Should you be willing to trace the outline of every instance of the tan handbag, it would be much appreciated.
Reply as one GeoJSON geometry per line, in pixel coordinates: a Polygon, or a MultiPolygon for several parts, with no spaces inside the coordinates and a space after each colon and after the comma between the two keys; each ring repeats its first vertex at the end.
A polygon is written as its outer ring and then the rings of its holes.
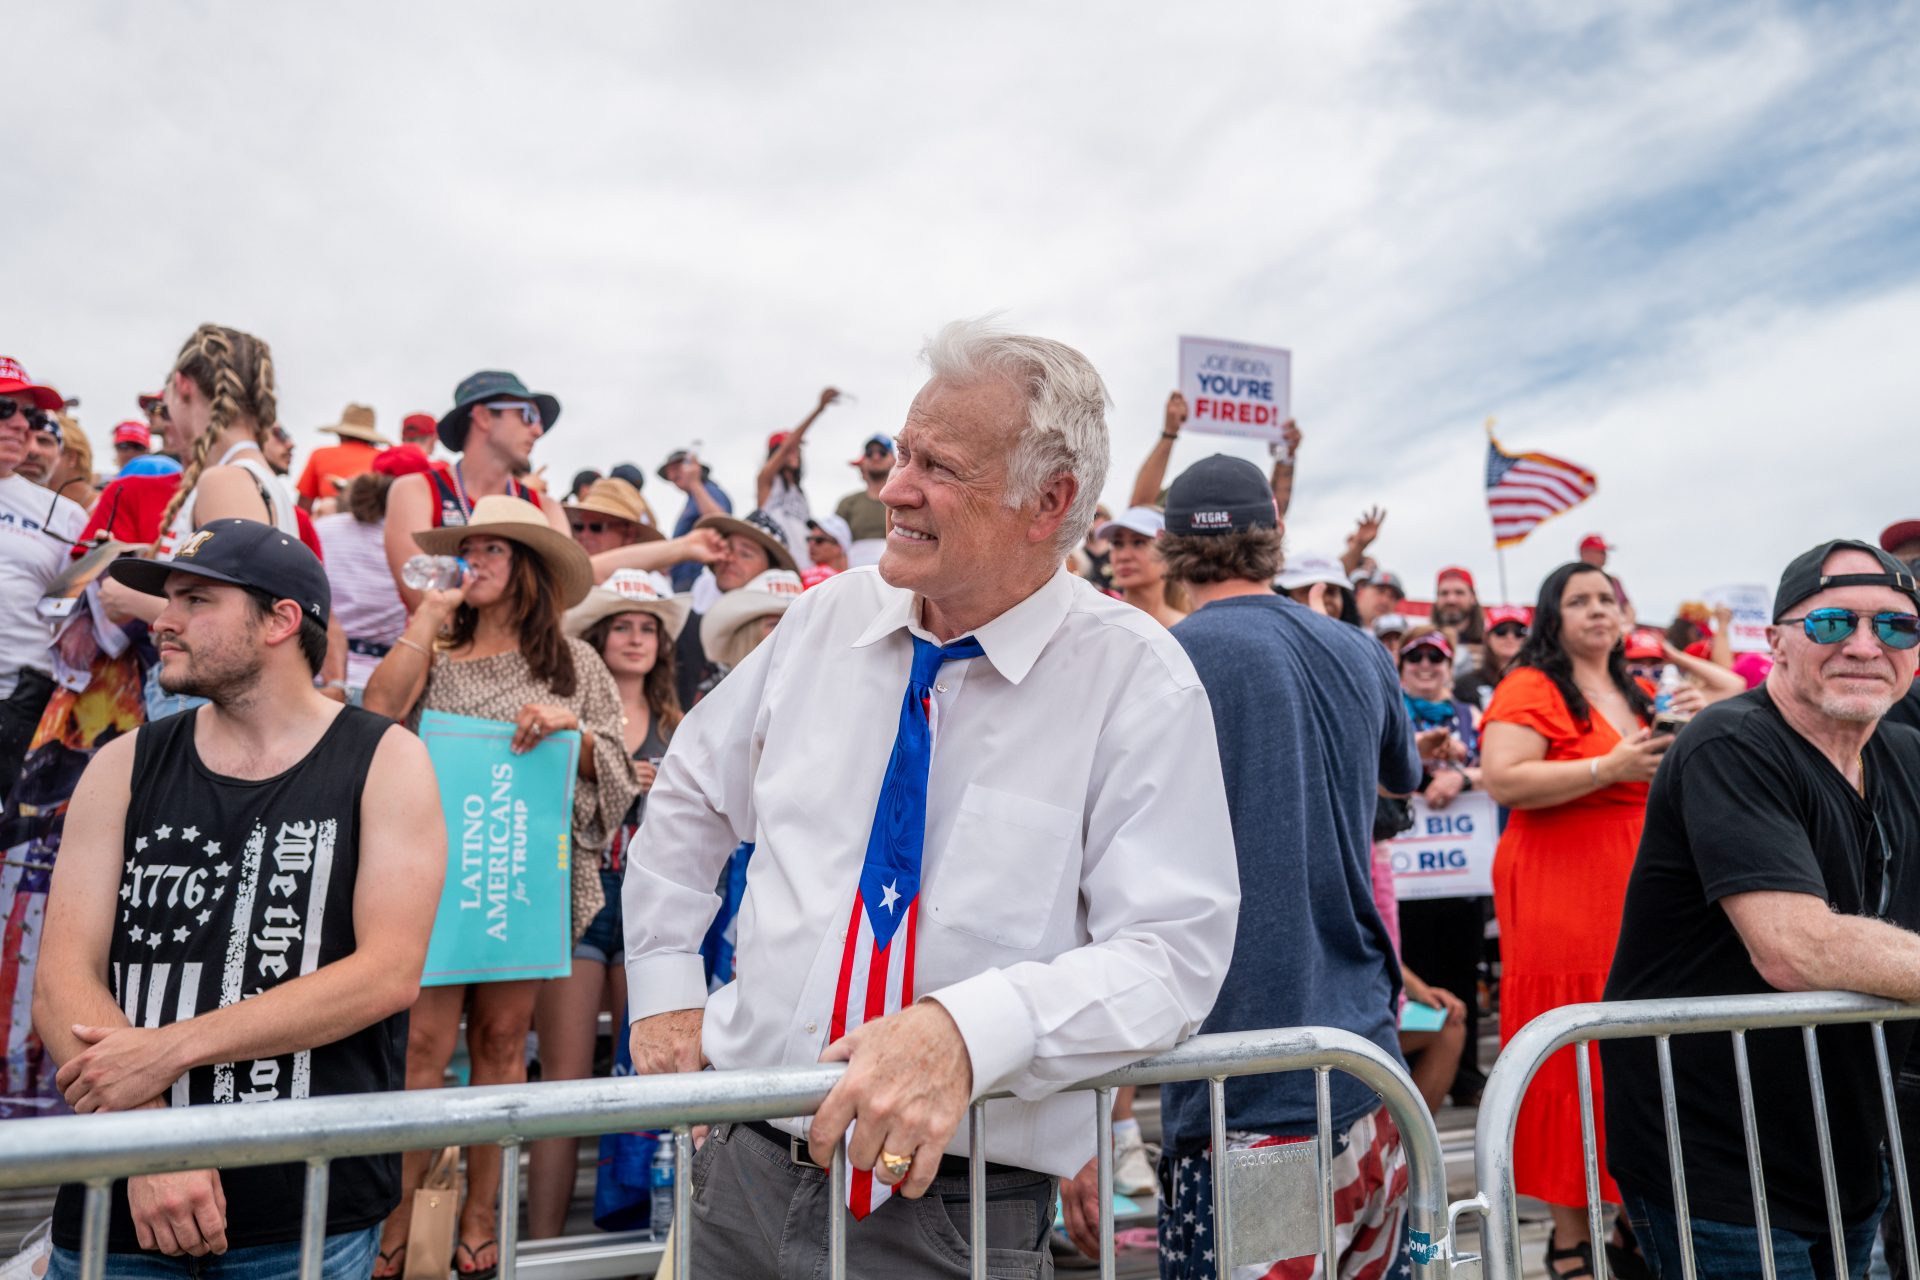
{"type": "Polygon", "coordinates": [[[460,1201],[459,1147],[448,1146],[435,1156],[413,1201],[403,1280],[445,1280],[452,1268],[460,1201]]]}

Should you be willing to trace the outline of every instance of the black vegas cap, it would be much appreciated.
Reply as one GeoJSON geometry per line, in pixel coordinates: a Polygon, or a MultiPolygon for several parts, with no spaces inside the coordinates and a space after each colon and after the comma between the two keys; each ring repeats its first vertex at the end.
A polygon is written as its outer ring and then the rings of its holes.
{"type": "Polygon", "coordinates": [[[1793,560],[1783,572],[1774,600],[1773,619],[1777,622],[1798,604],[1826,589],[1851,586],[1882,586],[1901,592],[1920,608],[1920,588],[1907,565],[1889,552],[1872,543],[1849,539],[1837,539],[1820,544],[1793,560]],[[1839,550],[1856,550],[1871,556],[1881,565],[1880,573],[1823,574],[1822,567],[1831,555],[1839,550]]]}
{"type": "Polygon", "coordinates": [[[1256,465],[1241,459],[1218,453],[1193,464],[1174,481],[1167,494],[1165,517],[1166,534],[1177,536],[1229,534],[1260,528],[1278,528],[1278,516],[1270,482],[1256,465]]]}
{"type": "Polygon", "coordinates": [[[305,615],[324,625],[330,613],[330,585],[320,561],[303,543],[273,526],[250,520],[230,518],[212,521],[184,541],[169,560],[146,560],[129,557],[114,561],[106,570],[113,578],[144,594],[162,596],[168,575],[178,572],[263,592],[273,598],[294,600],[305,615]]]}

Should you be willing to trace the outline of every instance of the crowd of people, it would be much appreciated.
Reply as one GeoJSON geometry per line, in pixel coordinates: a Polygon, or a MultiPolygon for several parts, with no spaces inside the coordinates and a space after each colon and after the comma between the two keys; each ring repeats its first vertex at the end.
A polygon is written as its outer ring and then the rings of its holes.
{"type": "MultiPolygon", "coordinates": [[[[1596,534],[1523,605],[1483,602],[1469,569],[1443,568],[1423,601],[1373,556],[1387,513],[1367,510],[1337,555],[1283,543],[1303,434],[1288,422],[1268,470],[1218,454],[1167,477],[1188,408],[1177,393],[1117,515],[1100,504],[1109,465],[1106,388],[1082,355],[1059,343],[957,321],[927,343],[928,379],[896,435],[868,435],[832,512],[812,509],[804,457],[839,397],[830,387],[767,446],[745,513],[691,444],[545,486],[534,458],[562,403],[507,371],[478,371],[389,439],[374,409],[351,403],[297,468],[264,339],[203,325],[97,461],[63,394],[0,357],[0,914],[0,1118],[444,1087],[457,1056],[470,1084],[589,1076],[608,1013],[622,1069],[651,1072],[847,1060],[849,1072],[812,1119],[715,1126],[695,1156],[695,1274],[738,1277],[808,1271],[824,1256],[828,1152],[847,1138],[853,1275],[949,1275],[968,1253],[965,1105],[989,1091],[988,1241],[998,1265],[1042,1275],[1058,1201],[1067,1240],[1094,1251],[1099,1208],[1084,1109],[1057,1089],[1204,1032],[1320,1024],[1351,1030],[1404,1060],[1429,1106],[1478,1101],[1480,1020],[1498,1014],[1502,1040],[1545,1010],[1599,999],[1833,987],[1920,998],[1920,880],[1903,871],[1920,835],[1920,741],[1913,682],[1920,521],[1816,548],[1784,570],[1764,653],[1735,651],[1731,611],[1689,603],[1663,628],[1639,619],[1596,534]],[[514,753],[573,734],[569,973],[553,979],[419,984],[437,910],[457,890],[431,757],[415,733],[427,712],[508,723],[514,753]],[[1397,900],[1389,842],[1477,791],[1501,817],[1491,896],[1397,900]]],[[[1601,1168],[1583,1164],[1579,1083],[1570,1051],[1543,1068],[1519,1117],[1516,1184],[1552,1207],[1551,1275],[1681,1274],[1653,1059],[1621,1042],[1594,1065],[1601,1168]],[[1589,1174],[1609,1210],[1605,1238],[1590,1235],[1589,1174]]],[[[298,1244],[299,1172],[228,1179],[211,1170],[133,1178],[116,1189],[107,1239],[116,1259],[285,1259],[298,1244]]],[[[1205,1083],[1166,1085],[1157,1163],[1124,1092],[1115,1100],[1116,1186],[1158,1203],[1161,1275],[1211,1278],[1212,1120],[1205,1083]]],[[[1376,1095],[1343,1075],[1331,1087],[1339,1274],[1396,1275],[1406,1265],[1404,1145],[1376,1095]]],[[[1746,1155],[1717,1048],[1674,1045],[1699,1274],[1750,1275],[1746,1155]]],[[[396,1276],[410,1272],[412,1201],[433,1152],[334,1164],[326,1274],[396,1276]]],[[[1819,1260],[1827,1216],[1790,1046],[1754,1036],[1755,1088],[1784,1118],[1764,1134],[1776,1253],[1819,1260]]],[[[1848,1246],[1864,1269],[1885,1201],[1870,1045],[1823,1031],[1848,1246]]],[[[1309,1141],[1319,1118],[1310,1074],[1230,1080],[1226,1128],[1235,1151],[1309,1141]]],[[[451,1270],[481,1278],[499,1269],[499,1149],[470,1149],[451,1270]]],[[[561,1235],[573,1206],[577,1142],[532,1143],[526,1234],[561,1235]]],[[[76,1274],[81,1199],[66,1188],[54,1214],[54,1275],[76,1274]]],[[[1312,1260],[1272,1260],[1259,1275],[1307,1276],[1312,1260]]]]}

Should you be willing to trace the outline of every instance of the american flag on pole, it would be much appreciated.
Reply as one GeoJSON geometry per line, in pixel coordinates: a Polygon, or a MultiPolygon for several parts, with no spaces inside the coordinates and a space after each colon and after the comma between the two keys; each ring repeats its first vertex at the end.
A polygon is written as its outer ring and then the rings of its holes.
{"type": "Polygon", "coordinates": [[[1566,460],[1535,452],[1509,454],[1502,449],[1490,432],[1486,476],[1486,496],[1497,549],[1520,543],[1540,522],[1569,510],[1593,495],[1597,488],[1597,477],[1587,469],[1566,460]]]}

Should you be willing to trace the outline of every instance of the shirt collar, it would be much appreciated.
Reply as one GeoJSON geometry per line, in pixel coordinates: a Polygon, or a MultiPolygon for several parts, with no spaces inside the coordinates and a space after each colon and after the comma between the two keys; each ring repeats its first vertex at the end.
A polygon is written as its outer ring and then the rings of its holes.
{"type": "MultiPolygon", "coordinates": [[[[1016,686],[1024,679],[1066,616],[1073,589],[1073,577],[1062,565],[1048,581],[1023,600],[970,633],[981,645],[986,657],[1000,675],[1016,686]]],[[[927,640],[939,641],[918,624],[918,597],[907,589],[889,587],[875,618],[853,643],[854,648],[867,646],[902,629],[927,640]]]]}

